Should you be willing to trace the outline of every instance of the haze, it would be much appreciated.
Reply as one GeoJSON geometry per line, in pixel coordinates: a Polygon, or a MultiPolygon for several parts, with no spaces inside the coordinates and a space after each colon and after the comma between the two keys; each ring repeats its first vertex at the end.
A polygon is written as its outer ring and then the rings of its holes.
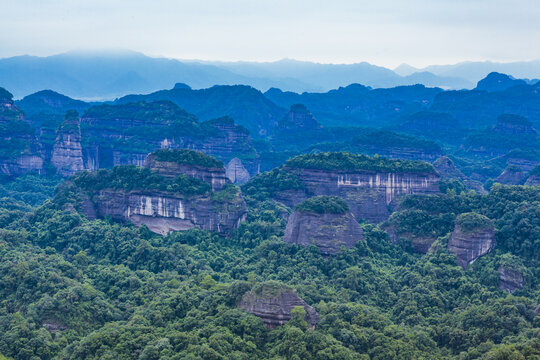
{"type": "Polygon", "coordinates": [[[466,60],[518,61],[540,58],[540,47],[534,46],[540,36],[540,28],[536,22],[540,17],[540,8],[535,0],[459,0],[361,1],[301,1],[281,0],[267,1],[233,0],[180,1],[166,0],[149,1],[73,0],[1,0],[0,4],[5,15],[0,25],[0,58],[26,54],[44,56],[72,50],[131,49],[153,56],[163,56],[173,58],[230,61],[270,61],[285,58],[333,63],[351,63],[364,61],[392,68],[404,62],[417,66],[453,63],[466,60]]]}

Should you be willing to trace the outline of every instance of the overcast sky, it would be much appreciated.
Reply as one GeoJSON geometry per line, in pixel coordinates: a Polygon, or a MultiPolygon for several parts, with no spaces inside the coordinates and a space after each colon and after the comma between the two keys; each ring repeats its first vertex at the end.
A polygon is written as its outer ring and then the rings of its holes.
{"type": "Polygon", "coordinates": [[[540,0],[311,0],[307,1],[287,0],[62,0],[0,0],[2,19],[0,23],[0,57],[28,54],[41,56],[82,49],[128,49],[142,52],[148,55],[185,59],[269,61],[285,58],[336,63],[368,62],[391,67],[406,63],[418,66],[453,63],[465,60],[487,60],[506,61],[540,59],[540,0]]]}

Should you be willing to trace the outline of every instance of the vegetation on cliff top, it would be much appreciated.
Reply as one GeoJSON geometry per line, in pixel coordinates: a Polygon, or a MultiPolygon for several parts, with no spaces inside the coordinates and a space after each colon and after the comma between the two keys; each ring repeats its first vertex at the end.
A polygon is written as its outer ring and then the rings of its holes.
{"type": "Polygon", "coordinates": [[[474,230],[477,230],[493,228],[493,222],[487,217],[483,215],[473,212],[470,212],[461,214],[456,217],[455,224],[464,232],[470,232],[474,230]]]}
{"type": "Polygon", "coordinates": [[[213,157],[201,152],[185,149],[177,150],[179,149],[160,149],[149,155],[155,157],[157,161],[166,162],[171,162],[181,164],[194,165],[207,168],[221,168],[224,166],[222,162],[218,160],[213,157]]]}
{"type": "Polygon", "coordinates": [[[348,205],[346,201],[339,197],[333,196],[326,196],[318,196],[312,197],[298,204],[295,208],[297,211],[304,212],[311,212],[319,214],[323,214],[327,213],[334,214],[342,214],[346,213],[349,209],[348,205]]]}
{"type": "Polygon", "coordinates": [[[361,170],[383,172],[410,173],[436,173],[432,165],[423,161],[418,161],[395,159],[391,159],[380,157],[370,157],[365,155],[361,155],[342,152],[332,152],[328,153],[321,153],[300,155],[288,160],[284,165],[291,168],[321,169],[322,170],[343,170],[350,171],[361,170]]]}
{"type": "Polygon", "coordinates": [[[117,166],[109,170],[103,169],[92,172],[84,171],[75,175],[72,180],[78,187],[86,191],[94,192],[105,189],[122,190],[126,191],[139,190],[154,190],[180,193],[185,195],[204,194],[208,193],[211,189],[210,184],[201,180],[186,176],[182,174],[173,179],[166,178],[154,172],[147,168],[143,168],[132,165],[126,166],[117,166]]]}

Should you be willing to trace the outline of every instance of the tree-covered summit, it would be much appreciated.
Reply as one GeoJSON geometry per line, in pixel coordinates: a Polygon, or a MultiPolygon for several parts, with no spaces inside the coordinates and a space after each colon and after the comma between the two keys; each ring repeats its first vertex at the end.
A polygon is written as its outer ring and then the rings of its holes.
{"type": "Polygon", "coordinates": [[[285,166],[292,168],[301,168],[327,170],[345,170],[354,171],[359,170],[383,172],[390,172],[403,173],[407,172],[420,173],[437,173],[432,165],[424,161],[395,159],[390,159],[376,156],[372,157],[361,155],[342,152],[330,152],[328,153],[320,153],[300,155],[286,161],[285,166]]]}
{"type": "Polygon", "coordinates": [[[322,196],[318,196],[312,197],[298,204],[295,208],[297,211],[304,212],[310,212],[320,214],[342,214],[346,213],[350,209],[346,201],[339,197],[333,196],[322,196]]]}
{"type": "Polygon", "coordinates": [[[161,149],[150,154],[150,157],[154,157],[157,161],[164,162],[171,162],[179,164],[194,165],[202,167],[211,168],[220,168],[224,166],[222,162],[204,153],[187,149],[161,149]]]}

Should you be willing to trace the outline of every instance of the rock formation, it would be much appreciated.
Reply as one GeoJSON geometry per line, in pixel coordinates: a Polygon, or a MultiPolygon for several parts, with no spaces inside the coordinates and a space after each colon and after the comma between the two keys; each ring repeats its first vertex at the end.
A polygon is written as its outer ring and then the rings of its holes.
{"type": "Polygon", "coordinates": [[[43,173],[43,160],[41,150],[33,129],[28,123],[24,121],[24,112],[13,102],[11,93],[0,87],[0,174],[7,176],[18,176],[30,172],[43,173]]]}
{"type": "Polygon", "coordinates": [[[295,307],[299,306],[303,307],[306,313],[305,319],[312,329],[320,321],[320,317],[313,307],[309,305],[297,295],[295,290],[286,286],[272,282],[268,282],[257,286],[242,297],[239,307],[261,318],[269,329],[286,324],[292,317],[291,312],[295,307]]]}
{"type": "Polygon", "coordinates": [[[472,180],[463,174],[460,170],[456,168],[452,160],[446,156],[442,156],[433,163],[433,165],[439,174],[443,179],[453,179],[462,181],[468,188],[482,194],[486,192],[483,187],[482,183],[478,181],[472,180]]]}
{"type": "Polygon", "coordinates": [[[530,186],[540,186],[540,165],[537,165],[529,174],[529,175],[525,183],[525,185],[530,186]]]}
{"type": "Polygon", "coordinates": [[[359,240],[363,239],[363,233],[362,229],[352,214],[348,211],[348,207],[343,199],[326,196],[321,196],[309,199],[298,205],[289,218],[283,239],[285,242],[299,244],[304,246],[313,245],[317,246],[322,254],[328,255],[338,253],[341,247],[350,248],[359,240]],[[341,207],[337,211],[328,206],[336,202],[342,202],[341,207]],[[315,202],[319,202],[324,207],[319,209],[311,205],[315,202]]]}
{"type": "Polygon", "coordinates": [[[172,231],[179,231],[194,228],[204,229],[225,234],[238,227],[247,215],[246,205],[238,188],[232,185],[226,177],[222,163],[204,154],[186,150],[161,150],[150,155],[147,160],[147,167],[141,168],[134,166],[119,166],[109,170],[100,170],[92,173],[84,172],[74,176],[71,181],[78,190],[78,208],[90,219],[108,217],[121,221],[129,221],[138,226],[144,224],[152,231],[164,235],[172,231]],[[221,169],[215,165],[221,163],[221,169]]]}
{"type": "Polygon", "coordinates": [[[231,183],[227,176],[222,163],[209,156],[202,153],[191,150],[178,150],[162,149],[148,155],[145,160],[144,166],[164,177],[173,178],[183,174],[206,182],[211,184],[213,191],[219,191],[225,188],[226,185],[231,183]]]}
{"type": "Polygon", "coordinates": [[[506,266],[501,265],[498,269],[499,281],[499,288],[510,293],[516,292],[515,291],[523,288],[524,284],[524,280],[523,275],[519,271],[506,266]]]}
{"type": "Polygon", "coordinates": [[[529,134],[536,135],[536,131],[533,127],[531,122],[522,116],[511,114],[504,114],[500,116],[499,115],[497,123],[493,128],[493,132],[500,133],[510,135],[529,134]]]}
{"type": "Polygon", "coordinates": [[[55,167],[58,174],[62,176],[70,176],[76,173],[76,172],[84,170],[83,156],[81,142],[80,120],[76,111],[68,111],[65,116],[65,118],[58,131],[55,143],[52,151],[51,164],[55,167]]]}
{"type": "Polygon", "coordinates": [[[91,199],[95,207],[86,213],[89,215],[95,213],[98,218],[109,216],[116,220],[129,221],[138,226],[144,224],[153,232],[164,235],[172,231],[181,231],[196,228],[219,232],[225,234],[238,227],[241,221],[245,220],[246,212],[246,207],[241,195],[236,195],[232,200],[225,202],[219,202],[214,200],[211,195],[197,196],[183,196],[177,193],[169,192],[147,191],[137,190],[129,192],[105,189],[94,194],[91,199]]]}
{"type": "Polygon", "coordinates": [[[495,180],[495,182],[506,185],[522,185],[526,181],[526,177],[523,171],[520,167],[514,166],[508,166],[495,180]]]}
{"type": "Polygon", "coordinates": [[[303,104],[295,104],[290,107],[289,112],[279,121],[276,130],[297,131],[308,130],[312,130],[321,128],[320,124],[317,121],[313,116],[303,104]]]}
{"type": "Polygon", "coordinates": [[[244,167],[242,162],[239,158],[235,157],[229,161],[226,167],[226,175],[230,181],[236,184],[243,184],[250,180],[250,175],[246,168],[244,167]]]}
{"type": "Polygon", "coordinates": [[[224,117],[200,123],[193,115],[189,114],[171,102],[163,101],[150,103],[130,103],[118,105],[104,105],[92,107],[86,111],[81,120],[84,125],[83,138],[88,139],[83,146],[83,152],[85,156],[85,168],[91,170],[110,167],[117,165],[127,165],[131,164],[142,166],[147,154],[160,148],[198,150],[226,162],[236,157],[242,157],[243,165],[251,175],[259,172],[259,161],[257,153],[251,143],[248,130],[236,124],[231,118],[224,117]]]}
{"type": "Polygon", "coordinates": [[[448,244],[448,250],[457,256],[458,264],[464,269],[482,255],[484,255],[491,251],[495,245],[495,234],[492,222],[484,216],[474,213],[466,213],[458,216],[456,220],[455,227],[448,244]]]}

